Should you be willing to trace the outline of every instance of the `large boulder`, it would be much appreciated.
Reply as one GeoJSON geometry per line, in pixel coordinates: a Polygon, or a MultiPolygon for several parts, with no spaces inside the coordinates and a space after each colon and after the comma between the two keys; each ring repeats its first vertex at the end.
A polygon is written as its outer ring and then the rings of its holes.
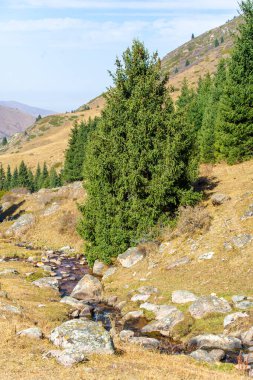
{"type": "Polygon", "coordinates": [[[190,355],[191,357],[198,361],[202,361],[204,362],[211,363],[218,362],[224,358],[225,354],[226,353],[222,350],[218,349],[214,349],[208,352],[208,351],[201,349],[197,349],[199,350],[193,351],[190,355]]]}
{"type": "Polygon", "coordinates": [[[90,354],[113,354],[114,350],[112,342],[110,335],[104,328],[101,323],[87,320],[75,319],[68,321],[57,327],[51,332],[50,337],[50,341],[55,345],[64,349],[72,350],[81,353],[85,355],[90,354]]]}
{"type": "Polygon", "coordinates": [[[212,296],[204,296],[199,298],[189,307],[189,311],[192,317],[196,318],[197,319],[202,318],[210,313],[228,313],[232,310],[229,304],[225,299],[214,296],[210,295],[212,296]]]}
{"type": "Polygon", "coordinates": [[[143,251],[136,247],[131,247],[133,248],[130,248],[125,252],[124,253],[119,255],[117,259],[121,265],[125,268],[129,268],[133,266],[139,262],[140,261],[144,259],[145,255],[143,251]]]}
{"type": "Polygon", "coordinates": [[[158,349],[160,343],[158,339],[146,337],[133,337],[129,338],[128,342],[132,344],[138,345],[146,349],[155,350],[153,349],[158,349]]]}
{"type": "Polygon", "coordinates": [[[70,306],[74,309],[81,310],[84,308],[85,304],[85,303],[74,298],[69,296],[66,296],[62,298],[60,302],[63,303],[64,303],[70,306]]]}
{"type": "Polygon", "coordinates": [[[27,231],[27,229],[31,227],[35,222],[35,217],[33,214],[29,213],[30,214],[25,214],[20,216],[12,225],[6,232],[6,235],[13,235],[13,234],[17,236],[27,231]]]}
{"type": "Polygon", "coordinates": [[[54,290],[59,290],[59,286],[58,281],[56,278],[50,277],[43,277],[45,278],[41,278],[32,282],[34,285],[40,288],[50,288],[54,290]]]}
{"type": "Polygon", "coordinates": [[[195,347],[193,348],[210,349],[220,349],[226,351],[234,351],[242,348],[242,345],[241,340],[238,339],[233,337],[222,335],[206,334],[202,334],[204,335],[199,335],[190,339],[191,340],[187,343],[190,348],[195,347]]]}
{"type": "Polygon", "coordinates": [[[173,330],[173,329],[176,325],[184,320],[184,314],[180,311],[178,309],[174,309],[165,317],[152,321],[148,324],[142,328],[141,332],[145,334],[154,334],[158,333],[164,336],[168,337],[172,336],[173,330]]]}
{"type": "Polygon", "coordinates": [[[97,301],[101,300],[102,292],[103,288],[101,282],[95,277],[91,275],[87,274],[77,283],[70,296],[79,300],[92,301],[97,301]]]}
{"type": "Polygon", "coordinates": [[[172,293],[172,302],[174,303],[183,304],[196,301],[198,298],[196,295],[191,292],[184,290],[177,290],[172,293]]]}

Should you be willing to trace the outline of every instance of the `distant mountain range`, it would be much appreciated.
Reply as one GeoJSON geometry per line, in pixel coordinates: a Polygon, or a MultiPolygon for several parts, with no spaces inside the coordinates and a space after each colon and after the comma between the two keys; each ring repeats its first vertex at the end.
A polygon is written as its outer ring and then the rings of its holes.
{"type": "Polygon", "coordinates": [[[18,132],[22,132],[28,127],[33,124],[37,116],[40,115],[43,117],[56,113],[53,111],[47,110],[31,106],[14,101],[0,101],[0,138],[5,137],[3,136],[9,137],[18,132]]]}

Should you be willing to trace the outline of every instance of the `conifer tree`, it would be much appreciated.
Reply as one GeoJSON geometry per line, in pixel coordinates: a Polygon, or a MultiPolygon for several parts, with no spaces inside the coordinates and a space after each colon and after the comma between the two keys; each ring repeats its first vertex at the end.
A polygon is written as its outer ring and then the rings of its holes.
{"type": "Polygon", "coordinates": [[[34,177],[33,173],[31,169],[28,169],[28,173],[29,185],[29,190],[32,192],[36,191],[35,190],[34,177]]]}
{"type": "Polygon", "coordinates": [[[11,187],[12,189],[18,187],[19,185],[19,176],[17,167],[15,167],[13,174],[11,183],[11,187]]]}
{"type": "Polygon", "coordinates": [[[165,86],[167,79],[162,75],[160,61],[156,53],[151,57],[140,41],[134,41],[133,46],[124,52],[122,61],[116,59],[116,73],[112,75],[114,87],[110,89],[107,95],[107,103],[97,127],[87,145],[84,162],[84,179],[88,197],[86,202],[81,208],[83,215],[79,228],[80,235],[86,240],[87,255],[90,264],[98,258],[108,262],[131,245],[143,239],[147,238],[149,230],[158,222],[167,221],[183,199],[191,199],[191,183],[193,168],[188,166],[191,155],[191,137],[189,125],[182,115],[174,113],[173,105],[165,86]]]}
{"type": "Polygon", "coordinates": [[[11,189],[12,185],[12,177],[10,165],[9,164],[7,168],[6,179],[6,188],[7,190],[11,189]]]}
{"type": "Polygon", "coordinates": [[[1,163],[0,168],[0,190],[5,190],[6,188],[6,180],[5,171],[1,163]]]}
{"type": "Polygon", "coordinates": [[[227,80],[223,95],[221,99],[217,127],[217,137],[216,146],[218,159],[224,159],[231,164],[252,158],[253,154],[253,0],[246,0],[241,2],[240,7],[243,17],[243,21],[239,27],[239,34],[236,39],[232,56],[228,68],[227,80]]]}
{"type": "Polygon", "coordinates": [[[47,166],[46,162],[44,162],[43,167],[41,174],[39,183],[40,187],[41,188],[45,188],[49,187],[49,175],[47,166]]]}
{"type": "Polygon", "coordinates": [[[50,188],[54,188],[60,186],[60,180],[54,167],[53,166],[50,170],[49,175],[49,186],[50,188]]]}
{"type": "Polygon", "coordinates": [[[38,191],[40,188],[41,174],[41,170],[40,165],[38,162],[34,178],[34,191],[38,191]]]}
{"type": "Polygon", "coordinates": [[[29,188],[30,186],[29,175],[27,167],[23,160],[22,160],[19,167],[18,178],[18,184],[20,187],[24,187],[29,188]]]}

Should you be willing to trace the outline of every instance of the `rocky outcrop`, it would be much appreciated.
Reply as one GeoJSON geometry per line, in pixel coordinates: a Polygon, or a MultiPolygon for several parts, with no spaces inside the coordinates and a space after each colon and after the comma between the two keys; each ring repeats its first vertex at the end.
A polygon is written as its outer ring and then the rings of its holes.
{"type": "Polygon", "coordinates": [[[129,268],[133,266],[139,262],[140,261],[144,259],[145,255],[143,251],[136,247],[132,247],[134,248],[130,248],[124,253],[119,255],[117,259],[121,265],[125,268],[129,268]]]}
{"type": "Polygon", "coordinates": [[[22,215],[13,223],[11,227],[9,227],[5,233],[8,236],[16,235],[17,236],[25,232],[29,227],[35,223],[35,216],[32,214],[26,214],[22,215]]]}
{"type": "Polygon", "coordinates": [[[91,321],[87,320],[75,319],[63,323],[63,324],[53,330],[50,335],[50,341],[55,345],[64,349],[75,351],[84,355],[93,354],[113,354],[114,350],[112,342],[110,335],[103,327],[101,323],[91,321]]]}
{"type": "Polygon", "coordinates": [[[192,317],[196,318],[197,319],[202,318],[210,313],[228,313],[232,310],[229,304],[225,299],[214,296],[210,295],[212,296],[204,296],[199,298],[189,307],[189,311],[192,317]]]}
{"type": "Polygon", "coordinates": [[[87,274],[77,283],[70,296],[79,300],[92,301],[97,301],[101,300],[102,294],[102,290],[103,290],[101,282],[95,277],[91,275],[87,274]]]}

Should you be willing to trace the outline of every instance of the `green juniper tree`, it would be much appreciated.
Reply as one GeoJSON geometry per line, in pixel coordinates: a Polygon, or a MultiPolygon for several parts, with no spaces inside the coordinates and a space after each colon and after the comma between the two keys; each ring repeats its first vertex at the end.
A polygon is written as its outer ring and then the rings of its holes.
{"type": "Polygon", "coordinates": [[[87,145],[84,162],[84,181],[88,196],[86,203],[81,208],[83,217],[79,226],[79,232],[87,243],[86,248],[90,265],[98,258],[108,262],[132,244],[147,238],[149,229],[157,223],[168,219],[176,209],[181,202],[191,199],[191,181],[193,177],[194,169],[191,163],[191,155],[192,145],[191,128],[184,114],[175,113],[173,105],[165,86],[167,79],[162,75],[160,61],[156,53],[151,57],[140,41],[134,41],[132,48],[128,48],[123,55],[123,61],[116,59],[116,73],[112,76],[114,84],[106,96],[107,102],[97,127],[87,145]]]}
{"type": "Polygon", "coordinates": [[[231,59],[228,66],[227,80],[223,95],[221,99],[218,118],[217,129],[216,147],[218,159],[224,159],[231,164],[252,158],[253,154],[253,0],[246,0],[241,2],[240,8],[242,12],[243,20],[239,27],[239,34],[236,38],[235,44],[231,59]]]}

